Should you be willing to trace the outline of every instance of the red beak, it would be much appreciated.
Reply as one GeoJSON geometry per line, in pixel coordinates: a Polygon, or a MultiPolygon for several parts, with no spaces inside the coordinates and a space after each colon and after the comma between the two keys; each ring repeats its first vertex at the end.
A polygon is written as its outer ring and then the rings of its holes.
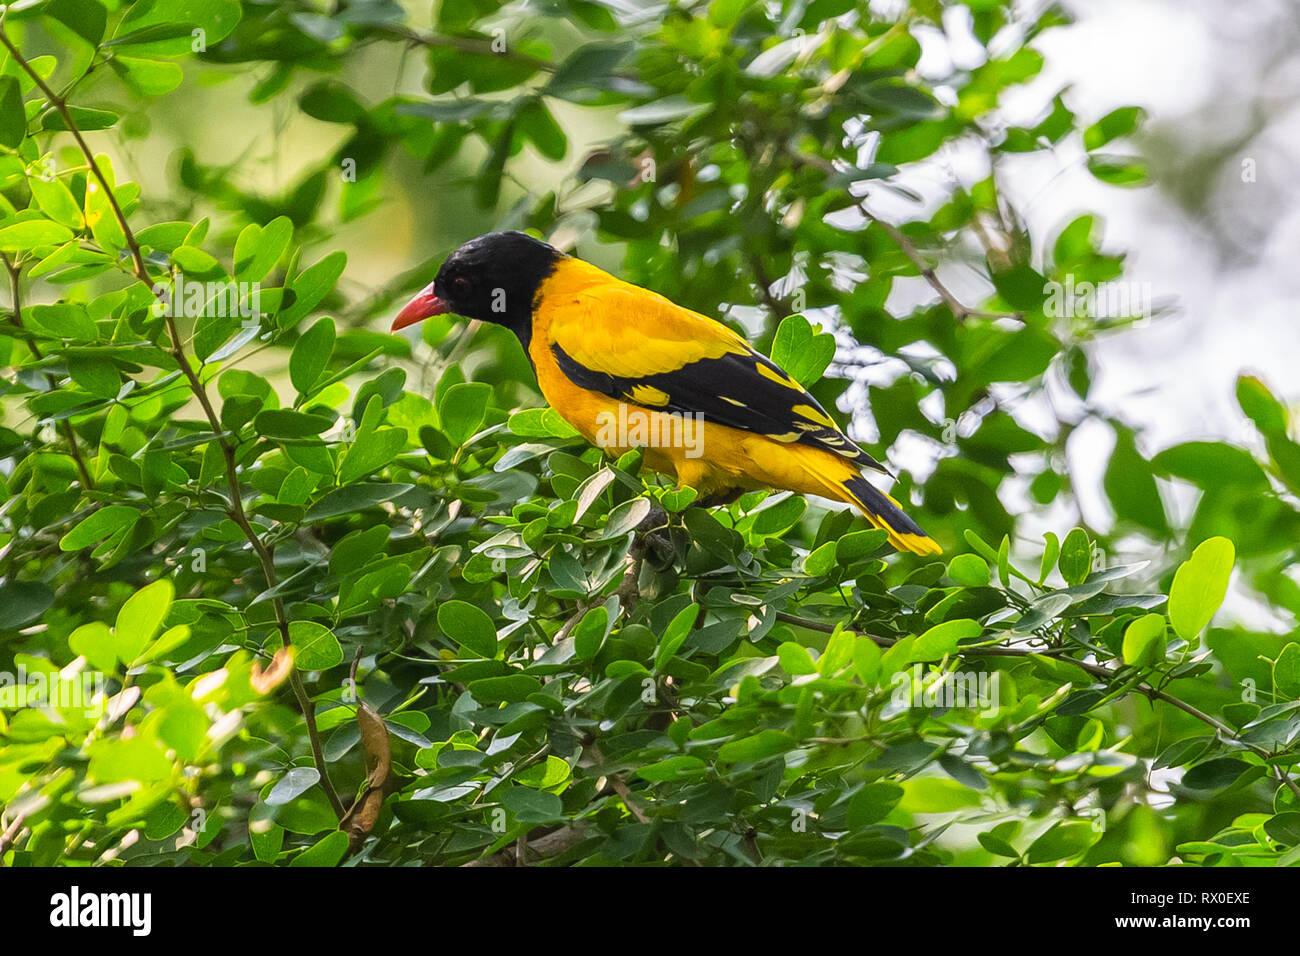
{"type": "Polygon", "coordinates": [[[413,298],[397,315],[390,331],[395,332],[433,316],[445,314],[450,311],[449,307],[434,294],[432,282],[413,298]]]}

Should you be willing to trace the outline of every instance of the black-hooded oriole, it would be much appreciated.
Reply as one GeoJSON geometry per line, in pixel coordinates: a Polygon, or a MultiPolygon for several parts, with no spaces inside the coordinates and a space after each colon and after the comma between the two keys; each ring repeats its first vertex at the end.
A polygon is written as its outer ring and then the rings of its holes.
{"type": "Polygon", "coordinates": [[[696,489],[705,499],[723,501],[749,490],[774,487],[855,504],[896,548],[922,554],[938,553],[940,548],[893,500],[863,479],[861,469],[887,470],[842,433],[821,405],[783,370],[723,324],[679,306],[660,295],[621,280],[522,232],[497,232],[466,242],[443,263],[435,279],[397,315],[393,331],[434,315],[449,313],[505,326],[517,335],[534,367],[542,394],[556,411],[590,442],[616,453],[643,446],[648,466],[696,489]]]}

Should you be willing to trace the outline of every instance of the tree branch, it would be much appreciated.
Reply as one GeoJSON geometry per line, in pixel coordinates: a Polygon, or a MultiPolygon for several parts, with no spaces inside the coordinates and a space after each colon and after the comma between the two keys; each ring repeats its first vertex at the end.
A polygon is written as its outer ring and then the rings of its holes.
{"type": "MultiPolygon", "coordinates": [[[[228,513],[249,542],[260,564],[268,589],[274,589],[278,584],[273,554],[251,526],[243,506],[234,447],[227,439],[225,431],[202,382],[191,365],[173,315],[165,316],[165,325],[171,344],[170,353],[199,403],[223,454],[226,477],[231,499],[228,513]]],[[[114,193],[77,125],[64,99],[53,92],[8,37],[0,19],[0,42],[62,117],[69,133],[73,136],[100,187],[122,232],[131,256],[133,275],[152,290],[153,285],[139,244],[114,193]]],[[[296,667],[291,676],[290,683],[304,717],[315,765],[320,777],[319,783],[336,816],[342,820],[346,810],[329,780],[318,730],[315,722],[314,705],[307,693],[296,667]]],[[[291,646],[288,622],[282,599],[274,597],[272,603],[282,643],[287,648],[291,646]]]]}
{"type": "MultiPolygon", "coordinates": [[[[850,196],[856,209],[869,222],[878,225],[900,249],[953,314],[959,323],[970,317],[989,319],[1008,319],[1023,322],[1023,315],[1016,313],[991,312],[968,307],[940,280],[935,269],[923,256],[912,241],[896,226],[878,217],[868,209],[861,198],[850,196]]],[[[792,150],[787,150],[795,162],[821,170],[825,175],[836,175],[839,171],[832,163],[819,157],[792,150]]]]}
{"type": "MultiPolygon", "coordinates": [[[[69,446],[70,452],[80,475],[83,487],[88,490],[95,490],[95,484],[85,463],[70,419],[64,419],[58,426],[69,446]]],[[[20,278],[22,269],[3,252],[0,256],[9,275],[13,313],[12,321],[17,328],[25,331],[22,314],[20,278]]],[[[26,345],[39,362],[44,357],[40,349],[33,340],[26,345]]],[[[46,377],[51,389],[57,386],[56,378],[47,372],[46,377]]]]}
{"type": "MultiPolygon", "coordinates": [[[[1061,651],[1053,649],[1035,650],[1008,647],[991,646],[987,647],[960,647],[956,653],[968,657],[1013,657],[1024,658],[1048,655],[1079,668],[1109,684],[1118,679],[1118,672],[1114,669],[1061,655],[1061,651]]],[[[1152,701],[1159,700],[1179,709],[1216,730],[1218,734],[1232,739],[1264,760],[1269,760],[1273,755],[1263,748],[1239,739],[1238,734],[1228,725],[1188,703],[1153,686],[1148,681],[1140,681],[1132,687],[1152,701]]],[[[777,620],[823,633],[834,633],[836,629],[834,625],[778,611],[777,620]]],[[[1300,785],[1278,765],[1272,765],[1276,778],[1300,798],[1300,785]]],[[[880,646],[889,647],[896,643],[897,639],[878,636],[858,631],[850,631],[856,636],[868,638],[880,646]]]]}

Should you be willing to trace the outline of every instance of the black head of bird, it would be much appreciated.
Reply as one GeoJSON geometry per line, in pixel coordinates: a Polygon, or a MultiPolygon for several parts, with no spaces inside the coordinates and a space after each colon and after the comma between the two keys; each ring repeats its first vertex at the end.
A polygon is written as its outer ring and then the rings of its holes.
{"type": "Polygon", "coordinates": [[[504,326],[517,334],[526,347],[535,295],[540,285],[565,255],[546,243],[519,232],[494,232],[464,243],[445,260],[433,282],[416,295],[398,315],[392,326],[394,332],[432,316],[450,313],[504,326]]]}

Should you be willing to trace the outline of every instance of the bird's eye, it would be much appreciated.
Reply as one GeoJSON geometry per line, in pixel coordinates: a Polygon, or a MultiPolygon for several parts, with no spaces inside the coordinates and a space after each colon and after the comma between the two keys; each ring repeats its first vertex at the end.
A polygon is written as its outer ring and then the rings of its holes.
{"type": "Polygon", "coordinates": [[[458,277],[452,280],[452,290],[458,296],[465,296],[470,292],[471,286],[469,280],[463,277],[458,277]]]}

